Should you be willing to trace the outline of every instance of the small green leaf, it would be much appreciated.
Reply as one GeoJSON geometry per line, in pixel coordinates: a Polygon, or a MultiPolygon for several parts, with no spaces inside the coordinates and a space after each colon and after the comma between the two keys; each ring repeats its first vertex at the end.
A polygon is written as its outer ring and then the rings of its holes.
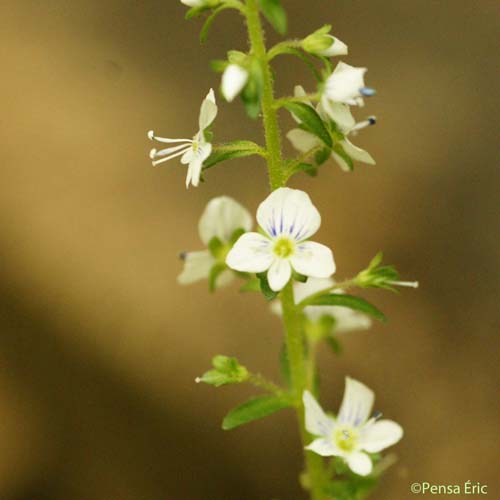
{"type": "Polygon", "coordinates": [[[339,341],[336,337],[330,336],[324,338],[327,344],[336,355],[340,354],[342,351],[342,347],[339,341]]]}
{"type": "Polygon", "coordinates": [[[287,16],[285,11],[281,4],[280,0],[259,0],[260,7],[265,17],[268,21],[273,27],[280,35],[285,35],[287,31],[287,16]]]}
{"type": "Polygon", "coordinates": [[[382,312],[364,299],[352,295],[331,293],[308,299],[307,298],[299,304],[302,306],[312,305],[325,306],[336,306],[349,308],[367,314],[380,321],[385,322],[386,318],[382,312]]]}
{"type": "Polygon", "coordinates": [[[299,102],[288,101],[283,106],[298,119],[306,129],[320,139],[329,147],[333,146],[332,140],[330,134],[326,128],[323,121],[314,108],[307,104],[299,102]]]}
{"type": "Polygon", "coordinates": [[[229,430],[250,422],[270,415],[280,410],[291,406],[289,401],[276,396],[262,396],[250,400],[230,411],[223,420],[222,427],[225,430],[229,430]]]}
{"type": "Polygon", "coordinates": [[[227,67],[228,66],[228,62],[224,60],[217,59],[211,61],[210,64],[212,70],[217,73],[223,73],[227,67]]]}
{"type": "Polygon", "coordinates": [[[263,294],[266,300],[270,301],[274,299],[275,299],[278,294],[278,292],[273,291],[270,287],[267,277],[267,272],[262,272],[264,273],[258,273],[257,276],[260,281],[260,287],[263,294]]]}
{"type": "Polygon", "coordinates": [[[203,382],[218,387],[223,385],[240,383],[246,381],[249,376],[248,370],[244,366],[240,365],[236,358],[221,355],[217,355],[212,360],[213,369],[208,371],[201,377],[197,379],[197,382],[203,382]]]}
{"type": "Polygon", "coordinates": [[[323,148],[315,154],[315,160],[316,166],[320,166],[326,162],[330,157],[330,149],[328,148],[323,148]]]}
{"type": "Polygon", "coordinates": [[[261,153],[261,149],[258,145],[251,141],[241,140],[237,140],[214,147],[212,153],[204,163],[202,168],[207,169],[223,161],[259,154],[261,153]]]}

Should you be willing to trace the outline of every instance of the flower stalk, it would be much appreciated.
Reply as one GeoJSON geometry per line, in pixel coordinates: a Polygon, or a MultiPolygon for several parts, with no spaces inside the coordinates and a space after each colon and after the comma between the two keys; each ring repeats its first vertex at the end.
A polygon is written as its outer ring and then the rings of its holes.
{"type": "MultiPolygon", "coordinates": [[[[268,173],[271,191],[286,185],[287,178],[283,163],[280,131],[277,114],[278,107],[274,98],[273,85],[273,78],[265,45],[264,32],[262,26],[257,0],[247,0],[247,7],[246,11],[247,27],[252,51],[261,64],[263,76],[263,86],[261,104],[263,122],[267,151],[267,161],[268,173]]],[[[303,335],[298,309],[295,304],[292,282],[289,282],[281,292],[280,297],[282,307],[285,338],[293,395],[297,405],[297,412],[302,443],[305,446],[309,438],[305,429],[304,408],[301,396],[303,392],[309,386],[306,365],[313,371],[314,367],[314,359],[310,358],[306,362],[303,335]]],[[[322,480],[324,473],[324,467],[321,457],[305,450],[305,462],[307,478],[306,485],[310,492],[312,500],[322,500],[326,498],[322,492],[322,480]]]]}

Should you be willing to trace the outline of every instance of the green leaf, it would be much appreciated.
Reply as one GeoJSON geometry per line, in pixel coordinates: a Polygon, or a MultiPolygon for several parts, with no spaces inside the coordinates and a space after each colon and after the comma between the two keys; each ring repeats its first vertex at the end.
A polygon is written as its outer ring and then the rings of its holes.
{"type": "Polygon", "coordinates": [[[323,148],[315,154],[315,160],[316,166],[320,166],[326,162],[330,157],[330,149],[328,148],[323,148]]]}
{"type": "Polygon", "coordinates": [[[326,128],[323,121],[314,108],[307,104],[299,102],[288,101],[283,106],[298,119],[306,129],[320,139],[329,147],[333,146],[332,140],[330,134],[326,128]]]}
{"type": "Polygon", "coordinates": [[[334,354],[339,355],[342,351],[342,347],[339,341],[336,337],[330,336],[325,337],[325,339],[328,346],[330,347],[334,354]]]}
{"type": "Polygon", "coordinates": [[[336,306],[349,308],[367,314],[380,321],[385,322],[386,318],[382,312],[364,299],[352,295],[332,293],[306,299],[299,304],[302,306],[312,305],[325,306],[336,306]]]}
{"type": "Polygon", "coordinates": [[[273,27],[280,35],[285,35],[287,31],[287,16],[285,11],[281,4],[280,0],[259,0],[260,7],[265,17],[268,21],[273,27]]]}
{"type": "Polygon", "coordinates": [[[214,369],[208,371],[201,377],[196,382],[203,382],[218,387],[223,385],[239,383],[246,381],[249,376],[248,370],[244,366],[240,365],[236,358],[227,356],[217,355],[212,360],[212,362],[214,369]]]}
{"type": "Polygon", "coordinates": [[[225,430],[229,430],[250,422],[270,415],[280,410],[291,406],[289,401],[276,396],[262,396],[250,400],[230,411],[223,420],[222,427],[225,430]]]}
{"type": "Polygon", "coordinates": [[[245,106],[247,114],[250,118],[255,119],[259,116],[261,107],[260,101],[263,90],[264,81],[263,76],[261,63],[254,57],[252,57],[247,68],[249,71],[249,79],[241,94],[241,98],[245,106]]]}
{"type": "Polygon", "coordinates": [[[202,168],[206,169],[210,168],[219,163],[227,160],[254,155],[261,153],[261,149],[258,145],[251,141],[241,140],[237,140],[214,147],[212,153],[204,163],[202,168]]]}
{"type": "Polygon", "coordinates": [[[270,287],[267,277],[267,272],[262,272],[264,273],[258,273],[257,276],[260,281],[260,285],[261,291],[263,294],[266,300],[270,301],[274,299],[275,299],[278,294],[278,292],[273,291],[270,287]]]}

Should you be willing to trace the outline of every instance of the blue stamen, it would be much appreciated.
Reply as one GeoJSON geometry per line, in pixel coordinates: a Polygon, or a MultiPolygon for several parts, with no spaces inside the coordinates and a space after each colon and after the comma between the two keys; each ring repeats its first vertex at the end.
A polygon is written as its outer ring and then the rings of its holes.
{"type": "Polygon", "coordinates": [[[376,90],[373,88],[368,87],[364,87],[360,89],[359,90],[360,94],[366,97],[371,97],[375,95],[376,94],[376,90]]]}

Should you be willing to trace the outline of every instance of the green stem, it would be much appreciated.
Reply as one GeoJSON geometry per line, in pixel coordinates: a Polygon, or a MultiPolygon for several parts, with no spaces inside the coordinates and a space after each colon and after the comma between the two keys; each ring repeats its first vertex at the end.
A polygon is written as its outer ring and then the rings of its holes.
{"type": "Polygon", "coordinates": [[[277,115],[277,111],[274,107],[273,84],[273,76],[267,58],[267,54],[264,39],[264,34],[260,17],[257,0],[247,0],[246,18],[248,31],[252,50],[255,56],[259,61],[261,65],[263,77],[263,85],[261,101],[265,136],[268,153],[268,168],[271,190],[274,190],[284,185],[284,181],[282,169],[282,162],[281,141],[277,115]]]}
{"type": "MultiPolygon", "coordinates": [[[[269,180],[272,191],[287,184],[283,164],[280,133],[273,91],[273,77],[269,62],[264,39],[264,35],[257,0],[246,0],[246,19],[252,52],[261,65],[263,77],[263,86],[261,100],[264,130],[267,150],[267,161],[269,180]]],[[[302,393],[308,386],[303,334],[301,330],[301,320],[299,311],[295,305],[293,287],[291,280],[280,293],[286,342],[290,371],[293,397],[296,403],[301,437],[303,446],[309,443],[311,439],[305,428],[304,406],[302,400],[302,393]]],[[[327,500],[322,490],[324,478],[324,466],[322,457],[309,451],[305,451],[305,463],[307,474],[307,486],[310,492],[311,500],[327,500]]]]}

